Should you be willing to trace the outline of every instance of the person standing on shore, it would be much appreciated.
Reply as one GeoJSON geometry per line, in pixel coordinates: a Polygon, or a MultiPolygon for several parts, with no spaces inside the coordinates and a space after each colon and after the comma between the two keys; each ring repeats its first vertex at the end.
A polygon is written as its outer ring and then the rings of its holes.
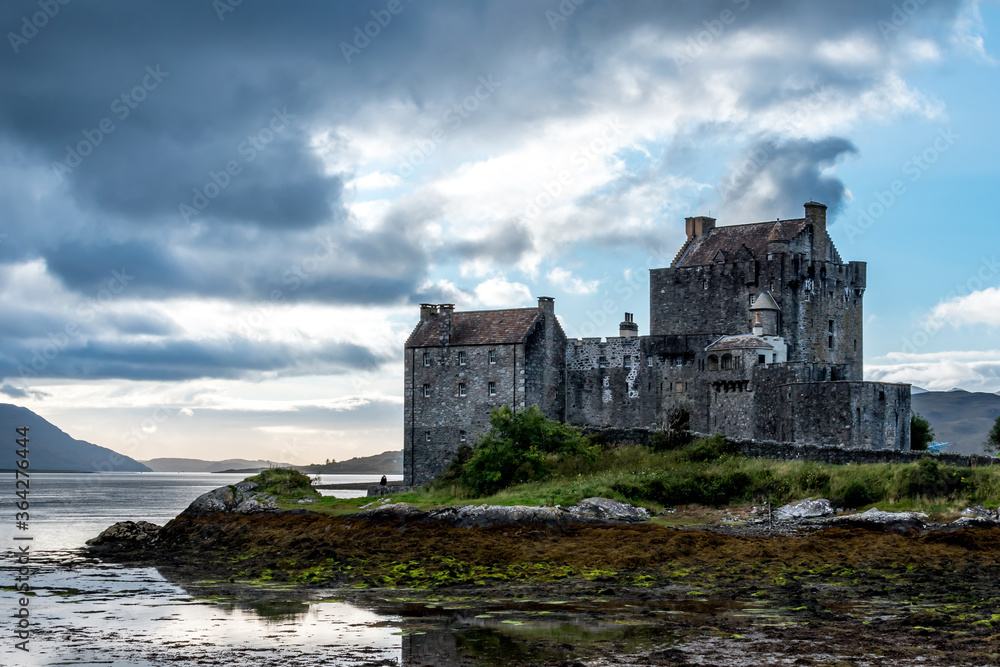
{"type": "Polygon", "coordinates": [[[387,485],[387,479],[385,475],[384,474],[381,478],[380,485],[384,489],[387,485]]]}

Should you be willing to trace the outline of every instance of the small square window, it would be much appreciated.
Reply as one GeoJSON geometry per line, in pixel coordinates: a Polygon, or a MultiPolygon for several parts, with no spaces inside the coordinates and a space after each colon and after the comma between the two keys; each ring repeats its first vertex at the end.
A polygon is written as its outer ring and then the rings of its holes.
{"type": "Polygon", "coordinates": [[[423,356],[423,366],[428,368],[431,364],[431,357],[430,353],[424,351],[423,356]]]}
{"type": "Polygon", "coordinates": [[[488,364],[497,364],[497,354],[495,350],[488,350],[488,364]]]}
{"type": "Polygon", "coordinates": [[[759,354],[758,357],[758,365],[762,365],[766,364],[766,355],[759,354]]]}
{"type": "Polygon", "coordinates": [[[682,382],[676,382],[674,387],[675,393],[683,393],[684,389],[684,383],[682,382]]]}
{"type": "Polygon", "coordinates": [[[430,384],[424,384],[423,387],[423,396],[426,397],[430,397],[431,393],[431,389],[430,384]]]}
{"type": "Polygon", "coordinates": [[[467,391],[466,384],[464,383],[459,383],[458,388],[459,395],[460,397],[464,397],[467,395],[467,391]]]}
{"type": "Polygon", "coordinates": [[[425,431],[425,442],[431,442],[431,432],[429,431],[425,431]]]}
{"type": "Polygon", "coordinates": [[[678,356],[675,360],[675,366],[680,367],[682,367],[684,362],[682,357],[678,356]]]}
{"type": "Polygon", "coordinates": [[[463,351],[458,352],[458,356],[459,364],[461,365],[466,365],[467,363],[467,353],[463,351]]]}
{"type": "Polygon", "coordinates": [[[459,438],[460,436],[460,442],[466,442],[467,437],[465,431],[460,431],[459,438]]]}
{"type": "Polygon", "coordinates": [[[488,393],[491,397],[492,396],[496,395],[496,383],[492,381],[488,383],[488,393]]]}
{"type": "Polygon", "coordinates": [[[628,355],[624,357],[624,368],[629,369],[633,368],[632,367],[632,357],[628,355]]]}
{"type": "Polygon", "coordinates": [[[651,357],[647,357],[646,363],[647,367],[653,367],[653,358],[651,357]]]}

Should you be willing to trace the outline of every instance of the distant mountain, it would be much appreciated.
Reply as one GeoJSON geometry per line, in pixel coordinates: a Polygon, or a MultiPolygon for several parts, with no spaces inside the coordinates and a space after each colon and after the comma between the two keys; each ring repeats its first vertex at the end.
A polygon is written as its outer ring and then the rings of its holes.
{"type": "Polygon", "coordinates": [[[147,472],[151,469],[135,460],[104,447],[73,438],[40,416],[25,408],[10,404],[0,404],[0,440],[3,444],[6,459],[0,468],[9,469],[13,468],[16,432],[15,427],[28,426],[30,470],[89,471],[109,471],[147,472]]]}
{"type": "Polygon", "coordinates": [[[305,473],[318,474],[401,474],[403,468],[402,451],[387,451],[380,454],[366,457],[357,457],[341,462],[334,462],[327,464],[316,464],[308,466],[296,466],[300,470],[305,473]]]}
{"type": "Polygon", "coordinates": [[[977,454],[984,453],[982,445],[1000,412],[1000,395],[988,393],[975,393],[957,389],[944,392],[935,392],[931,391],[911,396],[913,410],[928,420],[935,433],[935,439],[940,442],[949,442],[950,446],[945,451],[950,453],[977,454]]]}
{"type": "Polygon", "coordinates": [[[182,458],[156,458],[142,462],[156,472],[218,472],[230,470],[261,470],[273,467],[293,467],[292,464],[259,460],[254,461],[241,459],[229,459],[221,461],[207,461],[198,459],[182,458]]]}
{"type": "Polygon", "coordinates": [[[911,395],[926,393],[929,391],[925,389],[915,385],[911,385],[911,395]]]}

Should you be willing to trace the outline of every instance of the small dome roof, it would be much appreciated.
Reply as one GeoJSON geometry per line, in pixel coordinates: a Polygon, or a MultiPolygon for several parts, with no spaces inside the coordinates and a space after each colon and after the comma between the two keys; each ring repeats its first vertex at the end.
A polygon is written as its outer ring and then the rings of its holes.
{"type": "Polygon", "coordinates": [[[780,309],[768,291],[763,291],[753,304],[750,308],[750,312],[767,310],[780,311],[780,309]]]}

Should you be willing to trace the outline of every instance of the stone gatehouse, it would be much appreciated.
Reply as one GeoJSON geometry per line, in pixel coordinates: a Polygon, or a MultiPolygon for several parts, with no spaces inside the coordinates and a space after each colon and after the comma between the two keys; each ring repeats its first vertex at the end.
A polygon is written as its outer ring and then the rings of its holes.
{"type": "Polygon", "coordinates": [[[516,410],[536,404],[547,416],[583,427],[657,428],[681,410],[690,415],[691,430],[745,439],[838,446],[852,449],[909,451],[910,434],[910,385],[863,382],[863,298],[866,287],[866,263],[842,261],[826,230],[826,206],[810,201],[799,219],[717,227],[712,217],[687,218],[687,238],[670,267],[650,271],[650,335],[638,336],[638,325],[627,312],[617,337],[568,340],[555,316],[553,298],[540,297],[536,308],[457,312],[451,304],[422,305],[420,321],[405,344],[404,484],[423,484],[440,474],[462,444],[472,444],[488,427],[491,408],[509,404],[516,410]]]}

